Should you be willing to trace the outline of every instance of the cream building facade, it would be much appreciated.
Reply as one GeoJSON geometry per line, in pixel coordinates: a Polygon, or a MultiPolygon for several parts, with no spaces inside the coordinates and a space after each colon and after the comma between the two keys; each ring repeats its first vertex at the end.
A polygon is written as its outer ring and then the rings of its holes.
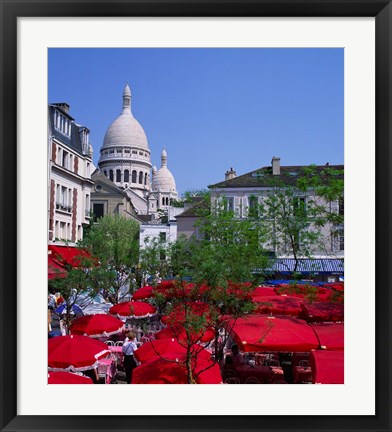
{"type": "Polygon", "coordinates": [[[89,142],[89,129],[77,123],[69,113],[70,109],[69,105],[65,103],[53,103],[48,106],[48,174],[49,185],[48,204],[48,242],[53,243],[74,245],[83,238],[83,225],[88,224],[90,220],[90,201],[93,182],[91,178],[93,149],[89,142]]]}

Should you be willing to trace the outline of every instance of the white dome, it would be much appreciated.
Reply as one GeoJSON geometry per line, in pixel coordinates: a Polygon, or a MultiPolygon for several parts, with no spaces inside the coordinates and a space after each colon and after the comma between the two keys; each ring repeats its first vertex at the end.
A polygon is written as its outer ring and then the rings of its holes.
{"type": "Polygon", "coordinates": [[[107,130],[102,147],[115,146],[140,147],[145,149],[149,149],[146,135],[142,127],[132,114],[131,109],[131,91],[127,82],[123,92],[123,109],[121,115],[115,120],[112,123],[107,130]]]}
{"type": "Polygon", "coordinates": [[[162,166],[153,176],[152,183],[152,191],[171,192],[176,192],[176,186],[174,178],[171,172],[166,166],[162,166]]]}
{"type": "Polygon", "coordinates": [[[103,147],[114,146],[143,147],[141,148],[149,149],[146,135],[142,127],[139,123],[133,116],[130,111],[124,111],[109,127],[104,138],[103,147]]]}

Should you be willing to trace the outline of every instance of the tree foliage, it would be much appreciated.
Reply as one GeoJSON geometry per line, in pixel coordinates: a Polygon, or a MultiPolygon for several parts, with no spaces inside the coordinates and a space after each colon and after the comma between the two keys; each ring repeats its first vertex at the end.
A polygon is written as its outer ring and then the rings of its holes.
{"type": "Polygon", "coordinates": [[[134,279],[132,271],[135,271],[139,258],[139,224],[135,221],[131,219],[127,219],[119,215],[107,215],[99,219],[97,223],[93,225],[81,243],[81,246],[85,248],[96,258],[99,264],[91,269],[91,277],[94,282],[94,286],[99,287],[103,296],[113,303],[116,303],[122,300],[124,296],[128,294],[134,283],[134,279]]]}

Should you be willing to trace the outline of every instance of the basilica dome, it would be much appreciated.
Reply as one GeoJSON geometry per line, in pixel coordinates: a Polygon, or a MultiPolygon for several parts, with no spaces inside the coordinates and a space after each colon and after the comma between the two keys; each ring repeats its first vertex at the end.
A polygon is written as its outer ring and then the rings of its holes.
{"type": "Polygon", "coordinates": [[[149,149],[146,135],[141,125],[134,117],[131,111],[130,103],[131,97],[130,87],[127,84],[124,90],[123,97],[123,110],[119,117],[115,120],[112,123],[107,130],[102,147],[118,146],[131,147],[137,147],[145,149],[149,149]]]}
{"type": "Polygon", "coordinates": [[[174,178],[170,171],[167,167],[167,154],[164,148],[161,155],[161,168],[157,171],[153,171],[152,186],[152,191],[171,192],[176,192],[176,186],[174,178]]]}

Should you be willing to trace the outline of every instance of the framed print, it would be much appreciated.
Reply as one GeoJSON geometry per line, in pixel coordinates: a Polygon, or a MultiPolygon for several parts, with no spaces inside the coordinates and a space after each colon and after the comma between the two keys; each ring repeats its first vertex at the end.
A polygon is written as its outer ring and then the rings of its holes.
{"type": "MultiPolygon", "coordinates": [[[[335,1],[308,0],[210,2],[174,1],[62,1],[50,2],[1,0],[1,32],[1,229],[1,431],[51,430],[56,431],[108,430],[112,431],[187,430],[281,430],[391,431],[391,324],[390,320],[391,200],[391,52],[392,6],[390,1],[335,1]],[[148,50],[152,48],[173,53],[191,49],[208,50],[212,53],[203,70],[206,79],[215,73],[213,60],[219,49],[245,50],[262,49],[274,50],[333,49],[341,51],[344,77],[344,125],[345,205],[346,211],[345,296],[344,384],[303,386],[156,386],[97,386],[93,391],[80,386],[47,386],[47,340],[41,329],[47,326],[46,312],[48,205],[48,102],[64,102],[49,100],[48,79],[58,73],[58,88],[69,78],[77,89],[76,80],[95,76],[107,65],[98,57],[88,57],[92,64],[82,70],[80,63],[89,50],[148,50]],[[51,66],[49,52],[77,49],[76,57],[58,56],[58,64],[71,73],[65,76],[51,66]]],[[[177,68],[177,76],[188,74],[199,85],[198,69],[191,70],[189,59],[177,68]]],[[[151,83],[163,73],[163,62],[149,60],[151,83]]],[[[244,76],[229,70],[216,72],[215,83],[231,72],[234,79],[243,80],[250,74],[244,65],[244,76]]],[[[334,73],[332,63],[325,62],[322,70],[313,70],[321,81],[334,73]]],[[[233,155],[234,162],[248,149],[240,142],[233,155]]],[[[220,143],[218,148],[205,149],[207,153],[224,154],[226,147],[220,143]]],[[[108,83],[95,88],[97,95],[107,96],[108,83]]],[[[227,104],[235,99],[236,86],[228,89],[227,104]]],[[[215,125],[207,120],[203,131],[207,136],[215,125]]],[[[183,144],[189,154],[194,147],[189,142],[183,144]]],[[[86,100],[86,104],[94,111],[94,100],[86,100]]],[[[304,127],[312,128],[310,119],[304,127]]],[[[257,153],[248,158],[261,158],[257,153]]],[[[138,184],[148,181],[140,177],[138,184]]]]}

